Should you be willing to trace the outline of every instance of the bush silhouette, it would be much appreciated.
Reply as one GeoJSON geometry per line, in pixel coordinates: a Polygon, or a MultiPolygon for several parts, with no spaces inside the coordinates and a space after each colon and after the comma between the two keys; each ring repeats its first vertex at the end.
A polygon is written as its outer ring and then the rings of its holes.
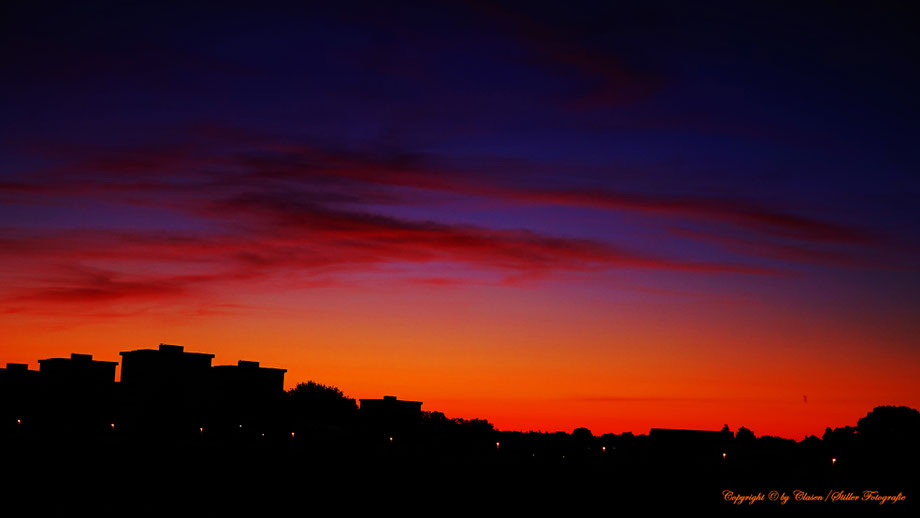
{"type": "Polygon", "coordinates": [[[738,430],[735,436],[736,440],[746,441],[755,439],[755,434],[750,430],[742,425],[738,430]]]}
{"type": "Polygon", "coordinates": [[[860,436],[866,440],[881,441],[892,441],[903,442],[916,439],[920,434],[920,411],[906,406],[880,406],[875,408],[864,417],[858,420],[856,428],[860,436]]]}
{"type": "Polygon", "coordinates": [[[334,386],[317,383],[311,380],[305,383],[301,383],[287,392],[287,396],[290,412],[296,422],[303,424],[342,424],[356,416],[357,406],[354,400],[346,397],[342,391],[334,386]]]}

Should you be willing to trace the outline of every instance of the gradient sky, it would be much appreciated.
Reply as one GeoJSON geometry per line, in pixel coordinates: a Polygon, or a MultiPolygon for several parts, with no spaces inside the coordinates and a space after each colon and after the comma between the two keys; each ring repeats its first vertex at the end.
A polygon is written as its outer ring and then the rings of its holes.
{"type": "Polygon", "coordinates": [[[917,143],[920,136],[920,19],[908,3],[665,3],[419,2],[256,3],[239,9],[223,2],[204,7],[78,2],[67,5],[4,1],[0,18],[0,361],[29,363],[78,351],[116,362],[120,351],[173,343],[216,355],[216,365],[251,359],[287,370],[287,386],[310,379],[338,386],[352,398],[394,394],[455,417],[484,417],[503,429],[648,433],[649,427],[731,428],[796,438],[854,422],[878,404],[920,406],[920,181],[917,143]]]}

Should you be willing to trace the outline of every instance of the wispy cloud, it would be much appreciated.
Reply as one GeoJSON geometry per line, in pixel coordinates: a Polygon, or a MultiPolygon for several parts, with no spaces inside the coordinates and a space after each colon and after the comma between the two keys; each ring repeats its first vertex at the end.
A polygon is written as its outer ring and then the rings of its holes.
{"type": "MultiPolygon", "coordinates": [[[[720,247],[743,256],[798,262],[840,262],[838,254],[807,251],[809,243],[859,247],[880,242],[880,237],[862,229],[739,199],[536,186],[527,177],[526,161],[504,171],[502,159],[471,169],[445,155],[312,144],[229,131],[199,132],[187,143],[154,145],[144,149],[57,149],[48,156],[58,164],[27,174],[14,175],[0,185],[0,201],[62,207],[91,201],[167,210],[205,230],[190,231],[172,227],[126,230],[86,227],[70,230],[11,227],[0,228],[0,260],[8,264],[28,260],[35,271],[64,263],[102,268],[105,273],[72,275],[61,284],[35,274],[28,289],[14,294],[16,300],[75,301],[108,301],[138,297],[180,297],[209,286],[262,279],[290,271],[318,283],[346,273],[391,271],[413,264],[455,265],[466,270],[480,270],[511,284],[626,268],[712,274],[777,274],[778,268],[745,260],[700,260],[612,239],[591,239],[551,233],[535,228],[513,229],[394,216],[386,210],[447,198],[487,199],[502,206],[558,206],[650,216],[671,223],[691,221],[701,226],[722,225],[745,232],[747,243],[712,238],[715,232],[683,233],[678,237],[720,247]],[[139,267],[154,262],[159,269],[139,267]]],[[[443,286],[484,280],[468,274],[461,276],[421,274],[414,281],[443,286]]]]}

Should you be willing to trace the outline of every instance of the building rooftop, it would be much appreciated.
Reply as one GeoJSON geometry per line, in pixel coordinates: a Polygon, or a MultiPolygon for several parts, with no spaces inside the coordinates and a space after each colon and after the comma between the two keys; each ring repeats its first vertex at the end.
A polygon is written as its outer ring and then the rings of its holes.
{"type": "Polygon", "coordinates": [[[215,354],[205,353],[200,353],[184,352],[184,346],[160,343],[157,349],[139,349],[131,351],[123,351],[119,353],[121,356],[130,355],[135,355],[136,353],[145,354],[152,354],[150,353],[173,355],[195,355],[201,357],[207,356],[205,357],[213,358],[215,354]]]}

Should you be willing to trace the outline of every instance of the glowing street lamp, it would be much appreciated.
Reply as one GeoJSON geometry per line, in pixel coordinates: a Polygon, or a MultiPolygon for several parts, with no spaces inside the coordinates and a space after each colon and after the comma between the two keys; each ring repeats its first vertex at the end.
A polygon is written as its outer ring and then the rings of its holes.
{"type": "Polygon", "coordinates": [[[725,459],[727,455],[724,451],[722,454],[722,458],[725,459]]]}
{"type": "Polygon", "coordinates": [[[392,436],[390,437],[389,438],[389,442],[392,443],[394,439],[392,436]]]}
{"type": "Polygon", "coordinates": [[[837,459],[835,458],[830,459],[832,460],[832,465],[835,465],[837,459]]]}
{"type": "Polygon", "coordinates": [[[602,446],[602,453],[605,453],[606,451],[606,446],[602,446]]]}
{"type": "Polygon", "coordinates": [[[496,442],[495,445],[496,443],[496,449],[499,449],[500,447],[500,442],[496,442]]]}
{"type": "Polygon", "coordinates": [[[112,430],[116,429],[115,428],[115,423],[111,423],[111,425],[110,425],[112,430]]]}
{"type": "Polygon", "coordinates": [[[291,432],[291,438],[294,439],[295,437],[295,432],[291,432]]]}

